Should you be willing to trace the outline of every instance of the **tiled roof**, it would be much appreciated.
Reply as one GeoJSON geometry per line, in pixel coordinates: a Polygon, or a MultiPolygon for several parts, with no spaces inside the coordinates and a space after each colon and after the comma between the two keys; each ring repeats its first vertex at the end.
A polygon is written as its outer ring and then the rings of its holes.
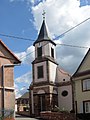
{"type": "Polygon", "coordinates": [[[29,92],[27,92],[23,94],[20,98],[29,98],[29,92]]]}
{"type": "Polygon", "coordinates": [[[12,55],[14,59],[12,59],[16,62],[14,63],[21,63],[21,62],[14,54],[14,53],[10,50],[9,49],[2,41],[3,40],[0,40],[0,44],[12,55]]]}

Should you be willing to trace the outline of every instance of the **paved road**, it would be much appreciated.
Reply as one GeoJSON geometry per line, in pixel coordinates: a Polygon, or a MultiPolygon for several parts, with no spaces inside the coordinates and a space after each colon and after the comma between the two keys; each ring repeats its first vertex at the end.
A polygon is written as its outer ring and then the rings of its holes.
{"type": "Polygon", "coordinates": [[[38,119],[26,117],[18,115],[15,117],[15,120],[38,120],[38,119]]]}

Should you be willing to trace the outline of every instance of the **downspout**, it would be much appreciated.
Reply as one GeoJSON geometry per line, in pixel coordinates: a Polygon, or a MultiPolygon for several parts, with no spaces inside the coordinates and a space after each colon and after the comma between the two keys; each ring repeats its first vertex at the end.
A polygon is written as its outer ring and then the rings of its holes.
{"type": "Polygon", "coordinates": [[[5,98],[4,100],[5,96],[5,92],[4,81],[4,64],[2,67],[2,115],[4,118],[4,109],[5,105],[4,107],[5,98]]]}
{"type": "Polygon", "coordinates": [[[72,90],[72,110],[74,110],[73,113],[75,111],[74,102],[74,83],[72,79],[72,78],[71,76],[71,80],[72,90]]]}

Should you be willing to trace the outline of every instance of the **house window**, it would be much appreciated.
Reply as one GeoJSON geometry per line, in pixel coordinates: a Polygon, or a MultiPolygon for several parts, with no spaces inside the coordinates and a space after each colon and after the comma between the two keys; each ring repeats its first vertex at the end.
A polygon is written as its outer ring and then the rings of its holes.
{"type": "Polygon", "coordinates": [[[40,79],[38,78],[43,78],[43,66],[38,66],[37,69],[37,78],[40,79]]]}
{"type": "Polygon", "coordinates": [[[54,50],[55,49],[51,48],[51,57],[55,58],[54,57],[54,50]]]}
{"type": "Polygon", "coordinates": [[[38,47],[37,50],[37,56],[40,57],[42,56],[42,47],[38,47]]]}
{"type": "Polygon", "coordinates": [[[83,91],[85,91],[90,90],[90,79],[85,79],[87,80],[83,80],[83,91]]]}
{"type": "Polygon", "coordinates": [[[24,99],[22,99],[22,104],[24,104],[24,99]]]}
{"type": "Polygon", "coordinates": [[[85,107],[85,113],[90,113],[90,101],[87,101],[84,103],[85,107]]]}

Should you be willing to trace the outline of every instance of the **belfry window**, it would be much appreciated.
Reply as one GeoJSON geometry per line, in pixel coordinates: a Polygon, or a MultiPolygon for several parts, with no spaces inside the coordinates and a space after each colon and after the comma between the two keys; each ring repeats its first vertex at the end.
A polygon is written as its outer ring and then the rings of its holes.
{"type": "Polygon", "coordinates": [[[41,57],[42,55],[42,47],[38,47],[37,50],[37,57],[41,57]]]}
{"type": "Polygon", "coordinates": [[[55,58],[54,57],[54,50],[55,49],[51,48],[51,57],[55,58]]]}
{"type": "Polygon", "coordinates": [[[38,66],[37,69],[37,77],[38,79],[43,78],[43,66],[38,66]]]}

